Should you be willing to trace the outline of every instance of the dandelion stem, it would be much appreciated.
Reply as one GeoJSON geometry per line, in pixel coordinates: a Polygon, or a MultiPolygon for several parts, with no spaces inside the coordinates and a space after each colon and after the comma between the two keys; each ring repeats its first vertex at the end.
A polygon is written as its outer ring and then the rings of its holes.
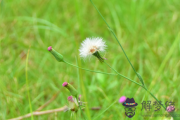
{"type": "Polygon", "coordinates": [[[78,68],[88,71],[98,73],[110,75],[118,75],[114,73],[108,73],[99,71],[95,71],[83,68],[80,67],[72,64],[65,61],[63,61],[67,64],[78,68]]]}
{"type": "Polygon", "coordinates": [[[141,86],[154,98],[166,111],[166,107],[162,104],[161,103],[150,91],[146,88],[147,87],[141,86]]]}
{"type": "Polygon", "coordinates": [[[122,50],[129,63],[137,76],[141,83],[143,84],[143,83],[139,77],[139,76],[132,64],[129,59],[121,44],[115,34],[106,21],[100,12],[97,8],[92,1],[93,0],[90,0],[92,4],[100,15],[108,27],[108,28],[111,32],[115,38],[122,50]]]}
{"type": "MultiPolygon", "coordinates": [[[[163,103],[162,105],[161,102],[149,91],[145,85],[142,85],[124,76],[118,73],[115,69],[111,67],[108,63],[104,62],[105,63],[113,70],[119,75],[131,81],[132,82],[133,82],[138,85],[145,89],[159,104],[166,110],[166,108],[163,103]]],[[[169,112],[169,114],[175,119],[173,120],[178,120],[178,117],[177,119],[176,114],[174,111],[173,113],[169,112]]]]}
{"type": "Polygon", "coordinates": [[[106,62],[104,60],[104,64],[105,63],[113,70],[120,76],[125,78],[134,83],[142,87],[142,85],[138,83],[131,79],[124,76],[119,73],[106,62]]]}
{"type": "MultiPolygon", "coordinates": [[[[141,86],[155,99],[166,111],[166,108],[163,103],[162,105],[161,102],[149,91],[145,86],[141,86]]],[[[178,114],[175,112],[169,112],[169,113],[173,118],[173,120],[179,120],[178,116],[177,118],[178,114]]]]}

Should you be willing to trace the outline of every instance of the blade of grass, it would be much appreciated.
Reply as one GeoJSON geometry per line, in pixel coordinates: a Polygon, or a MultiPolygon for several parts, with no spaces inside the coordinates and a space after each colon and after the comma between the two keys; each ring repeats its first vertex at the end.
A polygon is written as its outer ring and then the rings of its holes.
{"type": "MultiPolygon", "coordinates": [[[[77,73],[78,81],[78,93],[81,93],[81,87],[80,82],[79,69],[77,69],[77,73]]],[[[83,111],[80,110],[79,115],[79,117],[81,117],[81,111],[83,115],[83,111]]],[[[76,57],[76,63],[78,66],[78,62],[76,57]]],[[[81,120],[81,118],[79,118],[80,120],[81,120]]],[[[78,98],[76,99],[78,100],[78,98]]],[[[78,102],[78,103],[79,103],[80,102],[78,102]]]]}
{"type": "Polygon", "coordinates": [[[117,100],[115,101],[108,107],[98,115],[94,118],[92,119],[94,120],[101,116],[104,112],[105,112],[113,105],[117,102],[117,100]]]}
{"type": "Polygon", "coordinates": [[[159,77],[162,73],[168,61],[171,57],[173,53],[178,45],[178,42],[180,42],[180,32],[179,32],[171,47],[169,51],[165,57],[159,68],[157,73],[156,74],[149,87],[149,90],[151,90],[157,82],[157,79],[159,84],[161,80],[162,79],[158,79],[159,77]]]}
{"type": "MultiPolygon", "coordinates": [[[[32,22],[32,24],[34,20],[41,24],[45,24],[43,25],[41,25],[35,26],[41,29],[46,29],[54,31],[59,33],[63,36],[66,37],[67,35],[65,31],[54,24],[53,24],[50,22],[44,19],[36,18],[32,17],[28,17],[23,16],[15,18],[20,21],[25,21],[32,22]]],[[[14,19],[13,17],[12,19],[14,19]]]]}
{"type": "Polygon", "coordinates": [[[28,97],[29,104],[31,115],[31,119],[34,120],[32,108],[31,100],[29,90],[28,77],[28,72],[27,74],[28,70],[28,61],[29,55],[30,47],[29,47],[26,59],[26,70],[25,68],[26,74],[26,84],[28,97]]]}
{"type": "MultiPolygon", "coordinates": [[[[78,74],[79,78],[80,85],[83,95],[84,101],[87,102],[87,96],[85,88],[83,79],[82,78],[82,74],[81,69],[78,69],[78,72],[79,76],[78,74]]],[[[91,120],[91,118],[88,105],[87,103],[85,108],[86,116],[88,119],[89,120],[91,120]]],[[[81,63],[80,60],[77,59],[77,63],[79,67],[81,63]]]]}

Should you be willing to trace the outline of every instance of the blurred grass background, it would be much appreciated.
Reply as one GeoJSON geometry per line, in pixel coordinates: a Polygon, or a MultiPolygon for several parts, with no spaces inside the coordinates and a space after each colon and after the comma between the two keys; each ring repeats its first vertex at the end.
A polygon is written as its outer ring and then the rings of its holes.
{"type": "MultiPolygon", "coordinates": [[[[141,102],[147,100],[156,101],[148,94],[146,94],[145,90],[121,77],[93,73],[82,70],[78,72],[76,68],[67,65],[63,63],[58,63],[47,50],[47,46],[51,46],[63,55],[66,60],[76,65],[76,57],[80,66],[86,68],[99,71],[110,72],[114,72],[104,64],[100,64],[98,60],[94,58],[85,62],[78,57],[80,44],[86,37],[103,37],[109,47],[103,56],[107,58],[107,62],[113,66],[118,72],[138,82],[139,82],[136,76],[117,43],[98,13],[89,1],[71,0],[64,1],[54,0],[38,0],[34,1],[16,0],[0,0],[0,69],[0,119],[4,120],[20,116],[30,112],[27,91],[25,72],[25,63],[28,50],[31,44],[29,56],[28,69],[29,88],[33,112],[52,97],[56,92],[61,91],[57,98],[43,110],[54,109],[68,104],[67,97],[71,94],[64,88],[62,88],[62,83],[65,81],[69,82],[82,93],[78,78],[83,80],[89,108],[94,107],[102,107],[99,111],[89,111],[92,118],[96,116],[104,110],[113,102],[124,95],[129,98],[133,97],[138,104],[135,115],[132,120],[151,119],[156,120],[165,119],[165,117],[147,118],[142,117],[141,114],[149,113],[154,114],[152,109],[151,112],[141,111],[142,107],[141,102]]],[[[163,104],[167,101],[174,101],[177,113],[179,111],[180,105],[179,94],[180,88],[179,84],[180,76],[180,41],[178,36],[180,25],[180,4],[179,0],[113,0],[109,1],[93,1],[114,31],[132,63],[137,71],[141,74],[147,87],[151,86],[151,91],[163,104]],[[173,45],[175,38],[177,42],[173,45]]],[[[110,120],[129,119],[124,114],[124,107],[117,102],[97,119],[110,120]]],[[[58,112],[60,113],[40,116],[34,118],[40,120],[46,119],[50,120],[57,119],[66,120],[70,118],[70,112],[58,112]]],[[[162,107],[160,113],[164,113],[162,107]]]]}

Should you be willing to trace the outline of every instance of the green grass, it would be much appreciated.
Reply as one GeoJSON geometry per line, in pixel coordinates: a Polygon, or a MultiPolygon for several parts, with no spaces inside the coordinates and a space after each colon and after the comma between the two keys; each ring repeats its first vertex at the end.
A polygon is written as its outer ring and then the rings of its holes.
{"type": "MultiPolygon", "coordinates": [[[[83,95],[82,87],[83,88],[89,108],[100,106],[102,110],[96,111],[89,110],[91,119],[96,117],[105,110],[107,110],[97,119],[108,120],[130,119],[124,115],[124,109],[122,105],[117,102],[108,109],[111,104],[123,95],[130,98],[133,97],[138,104],[135,115],[131,120],[144,120],[140,114],[146,114],[140,110],[142,109],[141,101],[146,100],[156,101],[148,94],[146,94],[145,90],[133,83],[119,76],[99,74],[77,69],[66,64],[57,62],[47,50],[47,46],[53,46],[54,49],[62,54],[65,60],[81,67],[93,70],[106,72],[110,73],[113,72],[107,65],[99,63],[97,59],[93,58],[89,60],[84,61],[80,59],[78,50],[82,41],[87,37],[103,37],[109,47],[103,56],[107,58],[107,62],[120,73],[140,83],[133,70],[129,64],[115,39],[98,13],[89,1],[71,0],[70,1],[46,0],[27,1],[21,0],[8,0],[10,1],[1,0],[0,11],[0,90],[0,119],[4,120],[16,117],[30,113],[29,100],[27,92],[26,77],[26,59],[29,47],[31,45],[28,62],[28,77],[29,91],[32,109],[34,111],[50,99],[56,92],[60,90],[59,96],[49,105],[42,110],[54,109],[68,104],[67,98],[71,94],[61,85],[65,81],[70,82],[83,95]]],[[[163,102],[171,100],[175,102],[176,111],[179,113],[180,104],[179,95],[180,88],[179,84],[180,76],[180,41],[178,37],[180,30],[180,14],[179,10],[180,6],[179,0],[151,0],[147,1],[143,0],[134,1],[126,0],[98,1],[93,1],[103,15],[110,26],[112,28],[127,54],[135,69],[143,78],[147,87],[152,87],[151,91],[157,98],[163,102]]],[[[60,112],[56,114],[50,114],[39,116],[34,116],[34,120],[51,119],[70,119],[70,112],[60,112]]],[[[163,118],[146,118],[155,120],[164,119],[163,118]]],[[[163,108],[160,113],[164,112],[163,108]]]]}

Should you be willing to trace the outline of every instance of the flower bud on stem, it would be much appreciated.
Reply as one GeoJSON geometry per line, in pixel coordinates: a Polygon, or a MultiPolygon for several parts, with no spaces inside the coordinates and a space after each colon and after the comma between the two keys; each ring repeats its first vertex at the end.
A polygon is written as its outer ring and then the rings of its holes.
{"type": "Polygon", "coordinates": [[[50,46],[49,48],[48,46],[48,51],[52,53],[51,54],[55,57],[58,62],[64,62],[63,57],[61,54],[56,51],[50,46]]]}
{"type": "Polygon", "coordinates": [[[64,87],[65,87],[70,91],[71,95],[72,95],[76,98],[78,94],[77,90],[70,84],[66,82],[65,82],[61,85],[64,87]]]}

